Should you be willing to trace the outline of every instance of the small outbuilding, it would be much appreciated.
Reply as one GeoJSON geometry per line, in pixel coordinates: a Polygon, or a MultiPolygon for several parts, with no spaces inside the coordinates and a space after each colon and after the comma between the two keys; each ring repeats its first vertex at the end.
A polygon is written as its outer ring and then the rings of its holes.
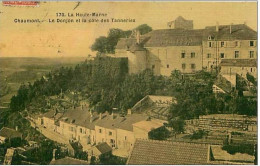
{"type": "Polygon", "coordinates": [[[22,134],[19,132],[13,129],[5,127],[3,127],[0,131],[0,143],[4,143],[6,141],[4,140],[15,138],[22,138],[22,134]]]}

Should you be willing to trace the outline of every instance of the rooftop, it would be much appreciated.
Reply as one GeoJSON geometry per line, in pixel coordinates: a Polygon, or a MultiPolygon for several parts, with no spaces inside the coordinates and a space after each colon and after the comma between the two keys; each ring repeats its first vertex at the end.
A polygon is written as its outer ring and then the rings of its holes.
{"type": "MultiPolygon", "coordinates": [[[[220,31],[216,32],[216,26],[209,26],[204,29],[194,29],[190,30],[180,29],[164,29],[154,30],[146,34],[140,36],[141,40],[141,44],[144,48],[149,47],[155,47],[178,46],[202,46],[202,41],[207,40],[209,35],[213,36],[218,40],[257,40],[257,32],[252,29],[244,24],[235,24],[233,25],[218,25],[220,31]],[[231,28],[231,34],[230,31],[230,26],[231,28]]],[[[124,49],[128,50],[131,46],[136,44],[136,38],[121,38],[117,44],[116,49],[124,49]]]]}
{"type": "Polygon", "coordinates": [[[163,141],[147,140],[143,140],[137,139],[135,143],[132,151],[128,159],[127,164],[132,165],[183,165],[204,164],[208,164],[208,158],[210,147],[209,145],[205,144],[182,143],[178,142],[163,141]]]}
{"type": "Polygon", "coordinates": [[[3,127],[0,131],[0,136],[7,138],[9,138],[22,137],[22,134],[19,132],[13,129],[5,127],[3,127]]]}
{"type": "Polygon", "coordinates": [[[132,124],[147,119],[147,116],[146,116],[142,114],[134,114],[123,116],[121,116],[117,114],[113,114],[113,118],[111,114],[105,113],[101,114],[102,118],[100,120],[100,115],[99,115],[95,112],[91,113],[88,107],[84,106],[84,107],[71,108],[67,110],[63,113],[56,113],[56,115],[54,110],[52,110],[48,112],[43,115],[45,117],[51,118],[55,118],[55,120],[73,124],[91,129],[95,129],[95,125],[102,127],[112,129],[119,128],[117,129],[122,129],[130,131],[133,131],[133,127],[132,124]],[[90,121],[91,117],[92,118],[92,122],[90,121]],[[92,117],[91,116],[92,113],[92,117]]]}
{"type": "Polygon", "coordinates": [[[50,163],[50,165],[89,165],[90,163],[88,161],[82,160],[77,159],[69,157],[65,157],[65,158],[54,160],[53,159],[50,163]]]}
{"type": "Polygon", "coordinates": [[[255,59],[222,59],[220,65],[221,66],[228,66],[243,67],[257,67],[257,60],[255,59]]]}
{"type": "Polygon", "coordinates": [[[155,120],[152,120],[148,121],[141,121],[133,124],[133,126],[144,130],[148,132],[152,131],[151,130],[159,128],[163,126],[163,122],[161,121],[162,122],[155,120]]]}
{"type": "Polygon", "coordinates": [[[102,142],[104,143],[101,143],[95,146],[100,152],[102,154],[107,153],[112,151],[112,149],[106,142],[102,142]]]}

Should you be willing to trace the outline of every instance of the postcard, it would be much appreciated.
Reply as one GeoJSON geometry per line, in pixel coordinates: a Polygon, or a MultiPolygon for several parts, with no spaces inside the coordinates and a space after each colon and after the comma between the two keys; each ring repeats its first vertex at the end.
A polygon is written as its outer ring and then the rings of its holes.
{"type": "Polygon", "coordinates": [[[0,164],[7,165],[125,165],[248,165],[257,164],[257,40],[257,2],[188,1],[184,2],[176,1],[5,1],[0,1],[0,150],[0,164]]]}

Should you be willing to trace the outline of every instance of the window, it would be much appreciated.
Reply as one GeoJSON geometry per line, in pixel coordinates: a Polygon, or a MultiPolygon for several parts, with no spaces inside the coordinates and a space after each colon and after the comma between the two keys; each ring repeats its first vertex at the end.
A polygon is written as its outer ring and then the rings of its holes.
{"type": "Polygon", "coordinates": [[[80,133],[83,133],[83,129],[81,127],[80,129],[80,133]]]}
{"type": "Polygon", "coordinates": [[[239,58],[239,51],[235,51],[235,58],[239,58]]]}
{"type": "Polygon", "coordinates": [[[125,140],[127,140],[127,136],[125,136],[125,140]]]}
{"type": "Polygon", "coordinates": [[[208,42],[208,47],[212,47],[212,42],[208,42]]]}
{"type": "Polygon", "coordinates": [[[74,131],[74,128],[72,127],[70,127],[70,131],[74,131]]]}
{"type": "Polygon", "coordinates": [[[99,129],[99,133],[102,133],[102,129],[99,129]]]}
{"type": "Polygon", "coordinates": [[[254,41],[250,41],[250,43],[249,43],[251,47],[254,46],[254,41]]]}
{"type": "Polygon", "coordinates": [[[185,58],[185,51],[182,51],[181,56],[181,58],[185,58]]]}
{"type": "Polygon", "coordinates": [[[191,64],[191,69],[195,69],[195,64],[191,64]]]}
{"type": "Polygon", "coordinates": [[[155,65],[152,65],[152,69],[156,68],[155,67],[155,65]]]}
{"type": "Polygon", "coordinates": [[[239,41],[235,41],[235,47],[239,47],[240,46],[240,42],[239,41]]]}
{"type": "Polygon", "coordinates": [[[254,51],[250,51],[250,58],[254,58],[254,51]]]}
{"type": "Polygon", "coordinates": [[[224,53],[220,53],[220,58],[225,58],[225,54],[224,53]]]}
{"type": "Polygon", "coordinates": [[[167,64],[167,68],[169,68],[169,64],[167,64]]]}
{"type": "Polygon", "coordinates": [[[182,69],[185,69],[186,68],[186,64],[184,64],[186,63],[182,64],[182,69]]]}
{"type": "Polygon", "coordinates": [[[109,133],[110,137],[112,134],[112,132],[110,130],[109,133]]]}
{"type": "Polygon", "coordinates": [[[251,68],[251,72],[253,72],[253,68],[251,68]]]}
{"type": "Polygon", "coordinates": [[[191,52],[191,58],[195,58],[195,53],[193,52],[191,52]]]}
{"type": "Polygon", "coordinates": [[[224,47],[225,43],[226,42],[221,42],[221,47],[224,47]]]}
{"type": "Polygon", "coordinates": [[[209,52],[207,55],[207,58],[211,58],[211,54],[209,52]]]}

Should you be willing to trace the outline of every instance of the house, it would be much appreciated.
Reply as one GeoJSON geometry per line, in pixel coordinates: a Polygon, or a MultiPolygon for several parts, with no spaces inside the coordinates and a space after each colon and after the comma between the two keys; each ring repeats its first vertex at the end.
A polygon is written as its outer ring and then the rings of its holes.
{"type": "MultiPolygon", "coordinates": [[[[144,138],[148,139],[148,133],[152,130],[162,126],[165,121],[158,120],[150,118],[144,114],[132,114],[129,109],[128,114],[123,116],[115,113],[110,114],[107,112],[99,115],[95,112],[93,112],[86,106],[82,106],[75,108],[71,108],[61,113],[61,112],[56,113],[52,110],[42,116],[37,117],[42,119],[42,123],[39,124],[43,126],[48,130],[58,133],[63,138],[69,141],[75,141],[79,142],[82,146],[84,151],[88,150],[93,146],[102,143],[106,143],[114,150],[118,149],[122,150],[128,155],[133,145],[136,138],[144,138]],[[144,128],[140,125],[138,125],[138,121],[139,122],[147,121],[145,120],[149,120],[148,124],[153,127],[149,129],[144,128]],[[145,132],[141,134],[140,132],[145,132]],[[134,129],[138,127],[138,129],[134,129]]],[[[159,105],[164,105],[166,101],[171,102],[170,98],[165,98],[165,102],[158,102],[159,105]]]]}
{"type": "Polygon", "coordinates": [[[88,155],[92,156],[96,156],[94,157],[99,158],[101,154],[102,155],[107,155],[111,154],[112,150],[112,149],[106,142],[102,142],[104,143],[101,143],[92,147],[88,152],[88,155]]]}
{"type": "Polygon", "coordinates": [[[155,129],[157,129],[164,126],[164,121],[156,120],[148,120],[144,121],[141,121],[133,124],[133,131],[135,135],[135,138],[138,139],[149,139],[149,132],[155,129]]]}
{"type": "Polygon", "coordinates": [[[210,164],[210,161],[213,157],[211,151],[210,145],[206,144],[183,143],[181,142],[160,141],[156,140],[147,140],[137,139],[127,161],[127,165],[206,165],[210,164]]]}
{"type": "Polygon", "coordinates": [[[16,149],[12,148],[8,148],[6,152],[3,165],[10,165],[14,164],[13,161],[13,159],[16,153],[16,149]]]}
{"type": "Polygon", "coordinates": [[[233,84],[236,85],[236,74],[246,79],[247,79],[247,74],[249,74],[255,78],[257,78],[257,60],[255,59],[223,59],[220,64],[221,69],[220,74],[233,84]]]}
{"type": "Polygon", "coordinates": [[[138,73],[146,69],[152,69],[155,75],[159,75],[170,76],[173,70],[178,70],[185,74],[193,73],[202,69],[211,70],[217,68],[223,59],[257,59],[257,32],[253,30],[245,24],[227,25],[223,25],[209,26],[202,29],[193,29],[193,22],[190,20],[186,20],[182,17],[178,17],[175,21],[168,24],[170,28],[174,27],[174,29],[165,29],[155,30],[143,35],[137,32],[129,38],[123,38],[118,41],[115,51],[115,53],[112,57],[128,58],[129,73],[138,73]]]}
{"type": "Polygon", "coordinates": [[[65,157],[65,158],[58,159],[56,160],[52,160],[49,165],[88,165],[91,163],[85,160],[81,160],[69,157],[65,157]]]}
{"type": "Polygon", "coordinates": [[[131,109],[132,112],[135,113],[144,113],[149,117],[158,119],[167,120],[168,118],[170,105],[173,103],[177,103],[177,102],[176,98],[169,96],[162,96],[148,95],[146,96],[135,104],[131,109]]]}
{"type": "Polygon", "coordinates": [[[22,134],[19,132],[13,129],[5,127],[3,127],[0,131],[0,143],[4,143],[6,141],[4,140],[15,138],[22,138],[22,134]]]}
{"type": "Polygon", "coordinates": [[[223,60],[228,59],[257,59],[257,33],[245,24],[240,24],[232,25],[234,24],[226,25],[218,25],[218,22],[216,26],[209,26],[205,28],[207,32],[202,43],[203,47],[203,66],[209,70],[218,66],[223,60]]]}

